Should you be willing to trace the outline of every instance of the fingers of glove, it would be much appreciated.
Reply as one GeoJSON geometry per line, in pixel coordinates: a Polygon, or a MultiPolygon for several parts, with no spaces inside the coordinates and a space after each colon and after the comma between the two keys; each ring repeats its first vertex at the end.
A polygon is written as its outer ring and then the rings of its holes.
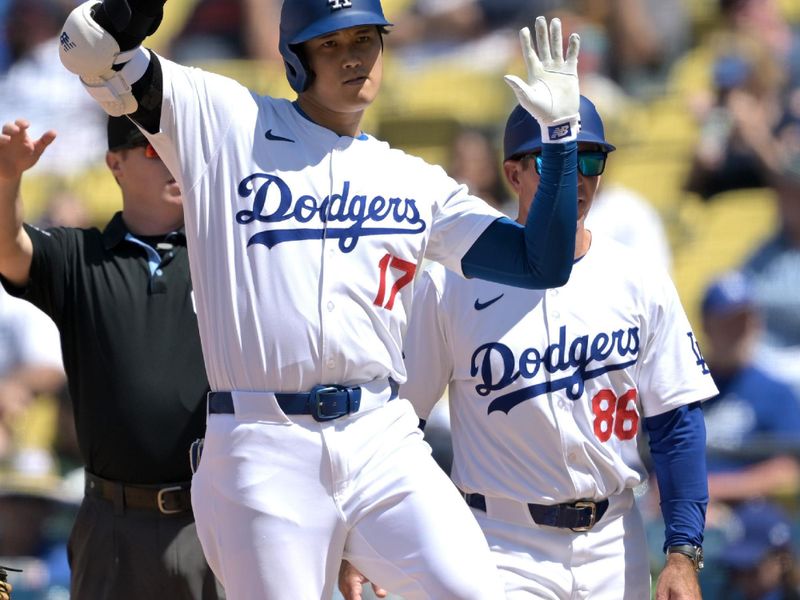
{"type": "Polygon", "coordinates": [[[539,16],[534,23],[538,56],[542,64],[546,67],[552,64],[552,59],[550,42],[546,20],[543,16],[539,16]]]}
{"type": "Polygon", "coordinates": [[[543,71],[543,66],[533,47],[532,43],[530,30],[527,26],[520,30],[519,34],[520,42],[523,58],[525,62],[529,81],[536,79],[540,76],[543,71]]]}
{"type": "Polygon", "coordinates": [[[565,63],[568,68],[568,72],[572,74],[577,74],[577,65],[580,48],[580,36],[576,33],[572,33],[569,37],[565,63]]]}
{"type": "Polygon", "coordinates": [[[560,19],[557,18],[553,18],[550,23],[549,30],[549,36],[551,52],[554,64],[554,66],[559,66],[564,64],[563,49],[562,28],[560,19]]]}

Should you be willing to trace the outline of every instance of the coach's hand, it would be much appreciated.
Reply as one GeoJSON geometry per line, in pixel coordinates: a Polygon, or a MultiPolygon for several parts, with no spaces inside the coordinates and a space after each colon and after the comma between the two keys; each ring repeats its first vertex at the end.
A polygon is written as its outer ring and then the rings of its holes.
{"type": "Polygon", "coordinates": [[[673,553],[667,556],[666,564],[659,577],[657,582],[655,600],[703,600],[694,566],[689,558],[681,554],[673,553]]]}
{"type": "Polygon", "coordinates": [[[537,119],[546,135],[541,136],[543,141],[557,143],[575,140],[578,133],[580,97],[577,67],[580,39],[576,33],[570,34],[566,57],[563,53],[561,21],[557,18],[551,20],[549,30],[545,18],[541,16],[534,21],[538,53],[532,45],[530,29],[526,27],[520,31],[520,41],[528,75],[527,83],[515,75],[506,75],[504,79],[513,90],[520,104],[537,119]]]}
{"type": "MultiPolygon", "coordinates": [[[[343,561],[340,568],[338,584],[339,584],[339,589],[345,600],[362,600],[363,585],[369,581],[360,571],[347,561],[343,561]]],[[[378,598],[387,598],[388,592],[372,583],[373,591],[378,598]]]]}
{"type": "Polygon", "coordinates": [[[0,600],[10,600],[13,587],[10,583],[6,582],[0,581],[0,600]]]}

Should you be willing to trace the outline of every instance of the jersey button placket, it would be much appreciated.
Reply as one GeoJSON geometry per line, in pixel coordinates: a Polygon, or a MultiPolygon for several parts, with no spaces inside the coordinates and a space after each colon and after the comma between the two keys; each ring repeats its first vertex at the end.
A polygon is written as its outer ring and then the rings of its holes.
{"type": "Polygon", "coordinates": [[[320,307],[321,333],[321,345],[320,349],[324,362],[323,383],[338,383],[333,372],[338,366],[334,353],[336,352],[335,333],[336,322],[332,314],[335,308],[335,303],[333,299],[333,289],[336,285],[336,276],[338,260],[337,239],[328,237],[328,231],[330,211],[330,199],[336,192],[337,182],[335,176],[336,157],[342,146],[342,140],[338,140],[330,154],[329,186],[328,205],[324,226],[325,235],[323,236],[320,307]]]}

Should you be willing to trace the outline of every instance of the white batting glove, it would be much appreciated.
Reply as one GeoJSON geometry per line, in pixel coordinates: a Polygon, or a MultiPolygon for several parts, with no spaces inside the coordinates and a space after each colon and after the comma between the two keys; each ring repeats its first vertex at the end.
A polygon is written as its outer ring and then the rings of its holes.
{"type": "Polygon", "coordinates": [[[537,119],[542,130],[542,142],[547,143],[562,143],[576,140],[580,125],[579,117],[580,97],[577,67],[580,39],[577,33],[570,34],[566,58],[563,57],[562,32],[560,18],[552,19],[548,30],[546,19],[541,15],[535,22],[535,30],[538,55],[532,44],[530,30],[526,27],[520,30],[521,47],[528,74],[528,83],[513,75],[507,75],[503,78],[513,90],[521,106],[537,119]]]}

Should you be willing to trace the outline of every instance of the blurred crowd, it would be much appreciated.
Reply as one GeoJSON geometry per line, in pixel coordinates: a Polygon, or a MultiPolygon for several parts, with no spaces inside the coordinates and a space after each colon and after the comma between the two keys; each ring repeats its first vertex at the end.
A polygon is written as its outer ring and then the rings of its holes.
{"type": "MultiPolygon", "coordinates": [[[[757,600],[800,598],[800,215],[800,7],[792,0],[383,0],[387,14],[395,24],[386,40],[387,56],[412,84],[428,70],[484,71],[501,87],[501,75],[519,65],[516,30],[540,14],[562,17],[565,30],[581,33],[580,88],[610,119],[608,138],[623,151],[636,149],[650,134],[648,119],[633,121],[631,114],[654,115],[667,98],[692,125],[689,147],[659,148],[645,185],[630,185],[622,159],[605,177],[586,227],[609,234],[671,272],[701,338],[697,358],[709,367],[721,394],[706,404],[710,493],[702,584],[705,598],[757,600]],[[692,204],[699,214],[715,205],[725,208],[730,192],[751,196],[775,217],[770,232],[749,242],[744,252],[731,256],[721,243],[718,257],[693,256],[679,216],[681,208],[692,204]],[[662,156],[677,164],[671,202],[654,201],[662,156]],[[700,285],[690,292],[693,265],[714,265],[699,275],[700,285]]],[[[0,563],[21,567],[25,572],[14,576],[15,598],[68,598],[66,538],[83,490],[70,401],[65,389],[58,334],[52,322],[28,304],[0,292],[0,563]]],[[[56,129],[60,136],[30,175],[41,182],[32,220],[41,226],[98,227],[118,208],[112,193],[106,205],[85,201],[83,187],[72,185],[104,160],[105,116],[58,60],[56,37],[75,0],[0,0],[0,123],[24,116],[39,130],[56,129]]],[[[152,42],[163,55],[191,65],[243,64],[245,69],[283,70],[277,48],[279,0],[170,0],[163,34],[152,42]]],[[[502,178],[499,142],[502,124],[450,119],[436,155],[454,178],[512,217],[517,206],[502,178]]],[[[652,534],[653,569],[662,564],[657,489],[654,484],[637,491],[652,534]]],[[[442,467],[449,467],[446,411],[440,411],[427,432],[442,467]]],[[[740,219],[724,235],[732,239],[753,237],[740,219]]],[[[382,126],[380,111],[375,123],[378,135],[402,147],[382,126]]],[[[703,222],[692,224],[694,235],[702,235],[703,222]]]]}

